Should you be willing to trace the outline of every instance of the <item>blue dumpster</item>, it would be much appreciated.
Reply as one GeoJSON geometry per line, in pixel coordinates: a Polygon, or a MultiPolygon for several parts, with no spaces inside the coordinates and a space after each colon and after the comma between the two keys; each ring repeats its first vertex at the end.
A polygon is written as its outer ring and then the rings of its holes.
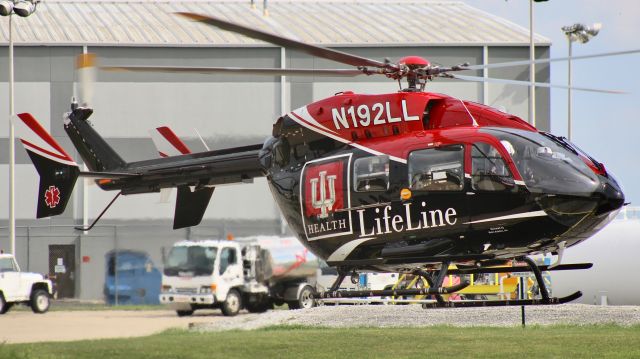
{"type": "Polygon", "coordinates": [[[117,304],[124,305],[159,304],[159,298],[162,276],[160,271],[153,264],[148,254],[144,252],[127,250],[120,250],[106,253],[106,275],[104,291],[106,303],[112,305],[116,304],[116,294],[117,296],[117,304]]]}

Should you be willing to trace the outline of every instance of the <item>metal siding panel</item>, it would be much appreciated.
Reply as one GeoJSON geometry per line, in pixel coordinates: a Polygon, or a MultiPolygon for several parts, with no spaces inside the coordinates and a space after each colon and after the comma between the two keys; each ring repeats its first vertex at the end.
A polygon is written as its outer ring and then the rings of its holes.
{"type": "Polygon", "coordinates": [[[105,22],[111,25],[116,36],[116,41],[120,43],[135,43],[133,36],[130,31],[131,29],[124,25],[126,19],[119,14],[118,7],[117,3],[101,3],[104,13],[105,22]]]}
{"type": "MultiPolygon", "coordinates": [[[[15,113],[30,112],[41,122],[42,126],[46,129],[50,129],[50,101],[49,82],[20,82],[16,81],[14,86],[15,90],[15,113]]],[[[9,130],[8,116],[3,113],[0,123],[0,138],[8,138],[9,130]]],[[[9,86],[7,82],[0,82],[0,99],[8,99],[9,86]]],[[[5,147],[0,147],[0,157],[6,155],[8,159],[8,152],[5,147]]],[[[0,108],[4,112],[6,109],[3,104],[0,108]]],[[[19,149],[23,153],[25,150],[19,149]]]]}
{"type": "MultiPolygon", "coordinates": [[[[375,42],[386,42],[385,38],[390,38],[379,26],[384,20],[382,18],[380,22],[375,22],[377,19],[371,17],[367,10],[362,4],[355,3],[353,4],[346,4],[344,11],[340,11],[335,14],[343,20],[337,22],[345,27],[348,32],[338,41],[334,41],[334,43],[339,42],[345,43],[354,42],[368,43],[375,42]]],[[[332,14],[326,14],[327,18],[332,19],[336,17],[332,14]]],[[[335,23],[331,25],[338,28],[335,23]]]]}
{"type": "Polygon", "coordinates": [[[87,6],[95,16],[97,21],[100,25],[98,28],[100,36],[102,40],[101,43],[118,43],[117,34],[113,31],[112,26],[109,21],[109,16],[105,14],[102,9],[101,4],[92,4],[86,3],[87,6]]]}
{"type": "Polygon", "coordinates": [[[139,17],[133,10],[129,4],[118,3],[115,4],[115,8],[118,13],[116,16],[120,19],[123,24],[123,26],[127,31],[128,35],[132,38],[132,42],[139,43],[149,43],[151,37],[147,34],[148,32],[143,30],[140,26],[142,22],[143,18],[139,17]]]}
{"type": "Polygon", "coordinates": [[[209,29],[204,25],[193,22],[179,16],[173,15],[173,13],[182,11],[193,12],[202,12],[197,9],[193,10],[190,4],[184,3],[177,4],[169,1],[166,5],[167,15],[178,27],[180,27],[187,36],[182,39],[185,44],[188,37],[197,43],[212,43],[211,36],[208,36],[209,29]]]}
{"type": "MultiPolygon", "coordinates": [[[[51,34],[51,38],[53,43],[60,42],[67,42],[71,40],[65,31],[64,27],[57,25],[63,21],[63,20],[59,18],[61,16],[60,11],[60,7],[49,7],[47,3],[43,4],[40,4],[37,12],[33,16],[42,20],[46,30],[51,34]]],[[[33,39],[32,38],[33,42],[38,42],[37,39],[33,39]]]]}
{"type": "Polygon", "coordinates": [[[95,112],[92,119],[97,131],[108,137],[148,137],[148,130],[158,125],[168,125],[178,133],[192,133],[194,126],[205,136],[246,136],[265,135],[270,133],[272,124],[278,115],[279,100],[276,92],[279,84],[264,83],[122,83],[95,83],[95,112]]]}
{"type": "MultiPolygon", "coordinates": [[[[39,177],[33,165],[29,164],[16,164],[15,169],[15,191],[16,195],[15,210],[16,219],[33,218],[36,212],[36,206],[37,202],[39,177]]],[[[9,175],[0,176],[0,194],[1,198],[8,198],[9,179],[9,175]]],[[[8,218],[9,210],[8,205],[4,205],[0,207],[0,218],[8,218]]],[[[0,172],[4,174],[10,173],[8,164],[0,164],[0,172]]],[[[25,152],[24,149],[16,147],[16,156],[19,152],[17,151],[25,152]]]]}
{"type": "Polygon", "coordinates": [[[71,16],[71,20],[77,24],[79,32],[82,36],[85,41],[94,43],[100,41],[99,34],[94,26],[95,22],[95,17],[93,12],[82,12],[77,3],[73,4],[76,14],[77,12],[78,16],[71,16]]]}
{"type": "MultiPolygon", "coordinates": [[[[17,24],[16,43],[56,45],[62,44],[123,45],[161,46],[266,45],[261,42],[239,35],[192,23],[173,14],[177,11],[189,11],[207,14],[214,14],[223,18],[305,41],[327,45],[370,44],[481,44],[513,44],[524,45],[528,40],[527,29],[459,2],[401,1],[397,0],[381,1],[344,1],[331,2],[315,1],[295,2],[271,0],[269,9],[270,17],[264,17],[260,8],[252,10],[245,1],[172,1],[162,2],[135,0],[128,2],[122,1],[52,0],[40,4],[38,10],[25,24],[17,24]]],[[[6,43],[8,34],[1,28],[0,35],[6,43]]],[[[536,41],[548,43],[548,39],[536,35],[536,41]]]]}
{"type": "Polygon", "coordinates": [[[156,3],[149,13],[153,15],[153,22],[147,24],[163,39],[163,43],[168,44],[178,44],[189,43],[190,34],[185,29],[181,23],[177,23],[178,19],[174,16],[170,15],[167,10],[167,4],[161,3],[156,3]]]}
{"type": "Polygon", "coordinates": [[[147,42],[160,44],[166,42],[166,40],[162,38],[156,29],[157,25],[157,20],[153,14],[154,13],[148,13],[146,8],[140,4],[136,3],[129,3],[128,6],[129,15],[139,28],[139,30],[143,35],[147,42]]]}
{"type": "Polygon", "coordinates": [[[85,36],[86,31],[81,31],[88,26],[79,23],[83,17],[81,11],[72,3],[68,3],[66,4],[61,4],[60,9],[65,16],[65,21],[71,26],[65,27],[67,34],[71,39],[79,39],[82,41],[89,41],[90,39],[85,36]]]}

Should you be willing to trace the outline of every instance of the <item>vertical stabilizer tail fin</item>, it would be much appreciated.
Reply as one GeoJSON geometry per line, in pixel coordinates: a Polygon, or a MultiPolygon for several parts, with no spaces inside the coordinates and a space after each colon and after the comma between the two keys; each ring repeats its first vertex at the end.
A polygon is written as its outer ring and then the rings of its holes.
{"type": "Polygon", "coordinates": [[[37,218],[49,217],[63,213],[70,198],[77,179],[80,173],[78,165],[30,113],[21,113],[12,119],[16,132],[34,165],[40,177],[37,210],[37,218]]]}

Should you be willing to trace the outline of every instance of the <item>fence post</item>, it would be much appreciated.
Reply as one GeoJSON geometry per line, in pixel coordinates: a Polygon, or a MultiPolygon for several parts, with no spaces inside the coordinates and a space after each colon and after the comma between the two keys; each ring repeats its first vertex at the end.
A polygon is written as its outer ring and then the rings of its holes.
{"type": "Polygon", "coordinates": [[[29,272],[31,271],[30,266],[30,226],[28,226],[26,227],[27,231],[27,236],[26,234],[27,240],[27,271],[29,272]]]}
{"type": "Polygon", "coordinates": [[[114,225],[114,250],[114,275],[115,297],[115,303],[114,301],[115,306],[118,306],[119,299],[118,280],[118,241],[117,226],[114,225]]]}

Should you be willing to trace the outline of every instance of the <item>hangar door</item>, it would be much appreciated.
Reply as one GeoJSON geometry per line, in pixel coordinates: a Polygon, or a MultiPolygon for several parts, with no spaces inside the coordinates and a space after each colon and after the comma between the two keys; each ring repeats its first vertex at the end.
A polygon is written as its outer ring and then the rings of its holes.
{"type": "Polygon", "coordinates": [[[75,294],[75,245],[49,245],[49,274],[54,284],[54,288],[57,292],[57,298],[72,298],[75,294]]]}

